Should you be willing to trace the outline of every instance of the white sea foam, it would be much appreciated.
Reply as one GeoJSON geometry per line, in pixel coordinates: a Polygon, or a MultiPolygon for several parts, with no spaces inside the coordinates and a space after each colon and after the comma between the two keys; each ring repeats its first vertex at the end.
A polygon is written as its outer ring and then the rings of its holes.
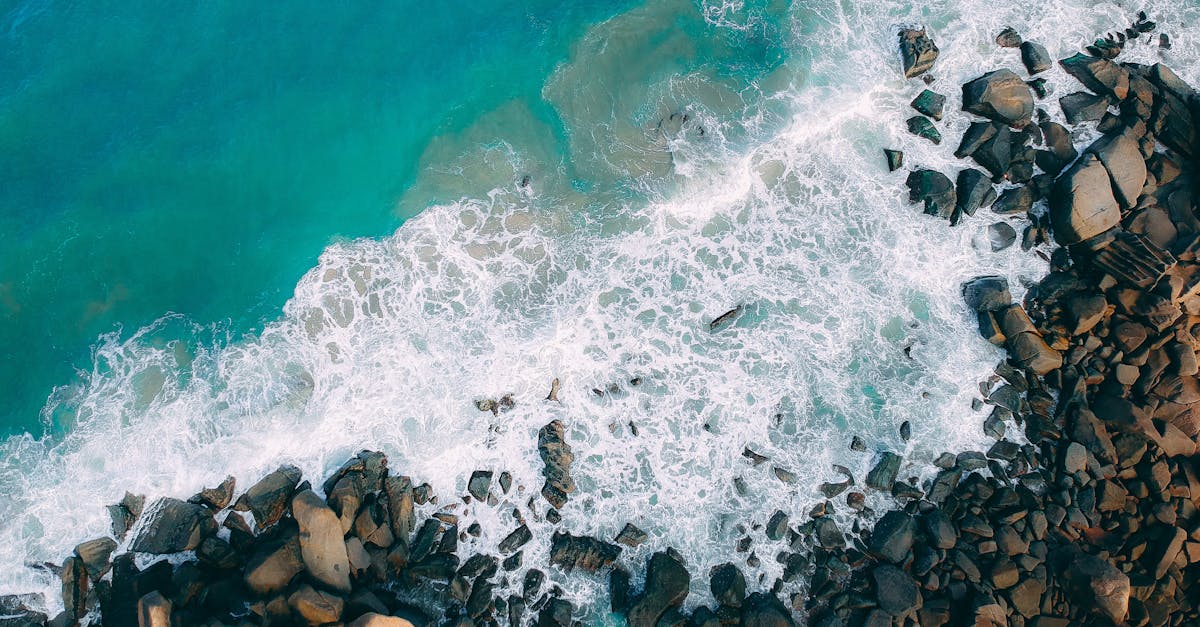
{"type": "MultiPolygon", "coordinates": [[[[982,272],[1007,275],[1017,291],[1046,271],[1044,262],[1017,247],[994,255],[970,243],[994,218],[985,211],[955,228],[905,203],[904,173],[886,173],[880,147],[904,148],[907,162],[953,173],[963,165],[949,154],[968,120],[959,112],[959,84],[988,69],[1020,66],[1016,51],[996,49],[991,38],[1009,24],[1062,58],[1103,30],[1125,25],[1139,7],[1066,1],[1038,12],[980,2],[933,5],[819,3],[792,8],[791,28],[777,33],[793,53],[787,62],[758,78],[755,96],[737,95],[704,70],[653,79],[647,95],[622,86],[621,100],[574,86],[600,67],[619,74],[623,58],[611,33],[670,24],[671,11],[622,16],[597,27],[549,82],[545,93],[569,125],[573,164],[551,163],[542,130],[463,152],[452,144],[432,147],[423,189],[465,199],[430,207],[388,238],[334,244],[299,284],[282,317],[251,339],[216,342],[212,331],[169,316],[129,337],[101,338],[93,371],[52,398],[49,410],[71,418],[75,427],[61,439],[11,438],[0,450],[0,593],[41,589],[53,600],[56,584],[21,564],[62,558],[76,542],[108,532],[105,505],[130,492],[185,497],[231,473],[247,482],[287,462],[318,479],[362,447],[386,451],[392,469],[431,483],[446,504],[455,501],[472,469],[509,470],[517,487],[497,507],[459,505],[456,512],[484,528],[465,550],[492,550],[512,527],[511,507],[521,508],[535,533],[523,563],[543,566],[552,526],[544,522],[536,431],[555,417],[565,422],[579,488],[562,512],[564,529],[609,539],[628,521],[650,532],[649,543],[621,557],[636,573],[650,552],[674,545],[699,575],[690,603],[705,601],[707,569],[733,558],[737,538],[750,534],[763,565],[748,569],[752,587],[768,587],[783,569],[773,558],[782,547],[755,528],[779,508],[800,521],[819,499],[818,483],[840,479],[831,464],[845,465],[861,480],[882,449],[905,453],[904,477],[924,473],[935,454],[986,445],[971,399],[1002,353],[980,339],[958,293],[961,282],[982,272]],[[900,79],[894,39],[898,24],[928,22],[941,49],[934,88],[947,95],[946,143],[937,148],[906,134],[907,103],[924,85],[900,79]],[[475,409],[475,400],[513,394],[517,406],[497,417],[475,409]],[[570,181],[574,171],[641,195],[610,189],[581,193],[570,181]],[[744,308],[733,326],[711,333],[708,322],[738,304],[744,308]],[[856,454],[846,447],[852,433],[864,436],[873,452],[856,454]],[[747,445],[771,461],[755,468],[741,453],[747,445]],[[544,400],[555,377],[563,381],[558,403],[544,400]],[[510,183],[530,171],[538,173],[527,190],[510,183]],[[910,421],[913,441],[901,442],[897,427],[910,421]],[[794,485],[777,479],[773,466],[795,474],[794,485]]],[[[1177,41],[1165,58],[1185,79],[1199,79],[1198,9],[1172,3],[1149,11],[1177,41]]],[[[714,27],[754,31],[754,12],[729,2],[703,11],[714,27]]],[[[479,134],[537,122],[516,104],[458,140],[468,147],[480,144],[479,134]]],[[[549,572],[576,601],[602,593],[601,580],[549,572]]],[[[1046,76],[1058,96],[1077,88],[1057,69],[1046,76]]],[[[1157,48],[1135,45],[1126,58],[1153,62],[1157,48]]]]}

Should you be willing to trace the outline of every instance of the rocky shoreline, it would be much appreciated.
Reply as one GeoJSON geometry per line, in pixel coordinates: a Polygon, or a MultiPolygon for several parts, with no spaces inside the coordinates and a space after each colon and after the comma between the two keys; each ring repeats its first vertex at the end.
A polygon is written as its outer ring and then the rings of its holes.
{"type": "MultiPolygon", "coordinates": [[[[992,407],[983,429],[997,441],[986,451],[941,455],[936,475],[923,484],[898,479],[901,458],[883,452],[860,487],[853,480],[819,486],[827,500],[809,513],[776,511],[762,522],[767,537],[789,549],[760,559],[746,537],[731,560],[707,573],[689,573],[685,557],[668,548],[649,556],[643,586],[617,562],[624,547],[637,547],[647,535],[630,523],[613,539],[553,533],[547,565],[523,563],[528,543],[535,541],[520,508],[513,508],[511,529],[492,554],[464,554],[460,540],[480,535],[450,508],[438,506],[438,494],[389,467],[382,452],[362,451],[322,482],[319,491],[288,465],[267,475],[239,494],[234,477],[185,500],[128,496],[109,508],[113,535],[82,542],[60,567],[63,611],[51,619],[32,596],[0,597],[0,625],[348,625],[370,627],[436,624],[575,625],[582,613],[547,581],[545,568],[608,579],[611,611],[634,625],[793,625],[799,615],[812,625],[1190,625],[1200,623],[1200,218],[1196,217],[1199,97],[1163,65],[1144,66],[1115,62],[1125,44],[1151,38],[1154,25],[1141,15],[1128,29],[1056,64],[1088,89],[1056,99],[1068,124],[1093,126],[1102,135],[1080,152],[1069,129],[1038,108],[1047,104],[1046,84],[1035,76],[1056,69],[1044,47],[1006,28],[996,44],[1016,49],[1027,79],[1004,67],[962,85],[964,113],[977,116],[954,152],[980,168],[966,167],[953,175],[917,167],[907,174],[911,200],[957,225],[985,207],[1002,216],[1025,216],[1021,237],[1009,229],[988,229],[992,246],[1059,244],[1049,257],[1051,272],[1015,304],[1006,280],[980,276],[962,289],[967,304],[978,316],[981,336],[1009,351],[993,378],[981,384],[981,404],[992,407]],[[784,566],[782,578],[753,593],[738,563],[772,558],[784,566]],[[707,578],[716,607],[682,608],[693,577],[707,578]],[[874,519],[864,505],[866,491],[889,492],[899,508],[874,519]],[[836,508],[861,516],[844,531],[831,515],[836,508]],[[803,591],[781,600],[786,585],[805,580],[803,591]]],[[[536,499],[554,525],[574,492],[572,447],[559,421],[548,422],[537,435],[545,482],[537,495],[514,486],[510,475],[474,471],[463,494],[442,503],[495,506],[502,498],[536,499]]],[[[900,49],[906,78],[928,77],[939,48],[924,30],[900,32],[900,49]]],[[[946,98],[929,86],[911,104],[918,113],[906,122],[916,136],[938,143],[946,98]]],[[[886,150],[889,170],[902,170],[903,154],[886,150]]],[[[485,401],[480,410],[498,412],[506,401],[485,401]]]]}

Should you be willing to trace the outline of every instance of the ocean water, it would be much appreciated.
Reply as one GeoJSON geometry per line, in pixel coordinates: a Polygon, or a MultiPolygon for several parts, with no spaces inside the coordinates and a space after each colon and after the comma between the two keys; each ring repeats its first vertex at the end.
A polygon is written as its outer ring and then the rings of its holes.
{"type": "MultiPolygon", "coordinates": [[[[983,272],[1007,275],[1016,291],[1046,271],[1039,256],[1013,249],[993,254],[974,245],[994,216],[985,211],[955,228],[906,204],[903,172],[887,174],[880,148],[903,148],[907,164],[956,171],[951,153],[968,119],[959,113],[960,83],[992,68],[1020,66],[1017,52],[995,47],[993,35],[1008,24],[1061,58],[1145,8],[1176,41],[1172,51],[1132,45],[1123,59],[1166,62],[1188,81],[1200,79],[1200,9],[1188,3],[1058,2],[1042,11],[988,2],[737,2],[654,0],[646,3],[478,8],[467,14],[295,7],[291,16],[208,5],[197,14],[131,15],[127,6],[96,9],[26,2],[3,20],[25,63],[6,63],[0,125],[5,167],[3,234],[20,254],[1,259],[6,378],[19,381],[8,437],[0,451],[0,592],[57,589],[24,563],[61,559],[76,542],[107,532],[105,505],[130,492],[186,496],[231,474],[249,480],[288,462],[319,478],[362,447],[385,451],[393,469],[430,483],[450,503],[474,469],[509,470],[519,488],[495,507],[458,505],[457,513],[485,530],[465,550],[490,551],[511,529],[511,508],[521,507],[535,535],[523,563],[543,565],[552,527],[524,502],[541,487],[536,431],[555,417],[566,424],[579,489],[562,512],[564,529],[610,538],[628,521],[650,532],[650,541],[621,557],[636,572],[650,552],[674,545],[697,575],[731,558],[737,539],[748,533],[763,564],[747,569],[752,587],[769,588],[782,569],[772,558],[781,549],[757,528],[778,508],[801,521],[841,463],[862,479],[882,449],[905,453],[902,477],[925,475],[934,456],[987,444],[971,400],[1002,353],[979,338],[958,293],[961,282],[983,272]],[[924,143],[904,131],[909,102],[926,85],[901,77],[895,34],[900,25],[926,23],[942,50],[932,87],[948,97],[943,146],[924,143]],[[84,71],[98,32],[89,19],[113,26],[109,73],[84,71]],[[497,417],[474,402],[509,394],[517,404],[497,417]],[[742,312],[730,326],[713,332],[708,322],[738,305],[742,312]],[[69,90],[100,101],[90,108],[62,104],[69,90]],[[747,446],[771,460],[755,468],[741,453],[747,446]],[[865,455],[846,446],[854,433],[869,442],[865,455]],[[556,402],[544,400],[555,377],[563,383],[556,402]],[[897,426],[908,420],[915,435],[901,442],[897,426]],[[80,302],[96,319],[78,323],[80,302]]],[[[603,597],[604,580],[548,573],[577,602],[603,597]]],[[[1079,89],[1060,70],[1046,75],[1056,96],[1079,89]]],[[[688,603],[706,601],[707,583],[700,575],[688,603]]]]}

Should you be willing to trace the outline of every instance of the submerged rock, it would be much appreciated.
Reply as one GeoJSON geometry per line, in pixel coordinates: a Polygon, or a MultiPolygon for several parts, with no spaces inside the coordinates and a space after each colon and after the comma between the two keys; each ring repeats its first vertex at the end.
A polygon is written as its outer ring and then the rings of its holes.
{"type": "Polygon", "coordinates": [[[1023,42],[1021,35],[1014,29],[1010,27],[1005,27],[995,38],[997,45],[1007,48],[1018,48],[1023,42]]]}
{"type": "Polygon", "coordinates": [[[884,152],[888,167],[889,172],[893,172],[903,167],[904,152],[900,151],[888,149],[884,149],[884,152]]]}
{"type": "Polygon", "coordinates": [[[928,118],[921,116],[913,116],[906,121],[909,132],[917,136],[928,140],[936,145],[941,143],[942,138],[940,133],[928,118]]]}
{"type": "Polygon", "coordinates": [[[953,184],[946,176],[937,171],[922,169],[911,172],[907,178],[906,183],[910,191],[909,196],[910,202],[923,202],[926,214],[947,218],[952,216],[957,200],[953,184]]]}
{"type": "Polygon", "coordinates": [[[1020,44],[1020,49],[1022,61],[1027,70],[1030,75],[1038,74],[1047,70],[1053,66],[1053,62],[1048,52],[1042,45],[1030,41],[1026,41],[1020,44]]]}

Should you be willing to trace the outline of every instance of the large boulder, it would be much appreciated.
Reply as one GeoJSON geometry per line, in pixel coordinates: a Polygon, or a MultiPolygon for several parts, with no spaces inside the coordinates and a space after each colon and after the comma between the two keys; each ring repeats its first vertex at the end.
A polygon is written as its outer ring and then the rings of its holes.
{"type": "Polygon", "coordinates": [[[1071,140],[1070,133],[1066,128],[1056,122],[1046,121],[1040,125],[1046,150],[1037,151],[1035,158],[1037,165],[1050,175],[1057,175],[1079,156],[1071,140]]]}
{"type": "Polygon", "coordinates": [[[979,208],[986,207],[996,200],[997,195],[989,178],[982,172],[973,168],[965,168],[957,174],[956,187],[956,199],[955,222],[961,219],[962,215],[973,216],[979,208]]]}
{"type": "Polygon", "coordinates": [[[212,521],[210,510],[202,506],[170,498],[162,498],[149,506],[135,528],[134,535],[129,547],[131,551],[158,554],[175,553],[194,549],[199,545],[206,528],[211,527],[214,532],[216,523],[212,521]]]}
{"type": "Polygon", "coordinates": [[[628,614],[629,627],[653,627],[658,624],[659,618],[670,608],[680,606],[687,595],[690,583],[690,575],[676,552],[670,550],[656,553],[650,557],[644,592],[631,608],[628,614]]]}
{"type": "Polygon", "coordinates": [[[292,499],[292,513],[299,527],[299,537],[302,560],[309,575],[325,586],[343,593],[349,593],[351,589],[349,560],[338,516],[311,490],[303,490],[292,499]]]}
{"type": "Polygon", "coordinates": [[[952,217],[957,200],[953,182],[943,174],[934,170],[920,169],[910,173],[905,181],[909,191],[910,202],[923,202],[926,214],[947,218],[952,217]]]}
{"type": "Polygon", "coordinates": [[[1068,123],[1077,124],[1088,121],[1098,121],[1104,116],[1108,108],[1108,102],[1107,97],[1080,91],[1059,98],[1059,103],[1068,123]]]}
{"type": "Polygon", "coordinates": [[[296,615],[306,624],[311,626],[332,624],[340,619],[345,604],[342,598],[330,593],[317,590],[308,584],[303,584],[288,597],[288,604],[296,615]]]}
{"type": "Polygon", "coordinates": [[[1102,137],[1095,141],[1087,150],[1098,158],[1108,172],[1114,198],[1123,210],[1127,210],[1135,206],[1146,180],[1147,169],[1137,141],[1126,132],[1102,137]]]}
{"type": "Polygon", "coordinates": [[[893,510],[884,515],[876,524],[871,536],[868,549],[871,554],[888,562],[897,564],[906,561],[910,554],[914,542],[915,523],[912,517],[902,511],[893,510]]]}
{"type": "Polygon", "coordinates": [[[1029,74],[1034,75],[1050,69],[1054,63],[1045,47],[1037,43],[1029,41],[1024,41],[1020,46],[1020,50],[1022,61],[1029,74]]]}
{"type": "Polygon", "coordinates": [[[1028,124],[1031,120],[1034,109],[1032,94],[1029,87],[1020,77],[1010,70],[1000,69],[983,75],[963,85],[963,110],[1019,128],[1028,124]]]}
{"type": "Polygon", "coordinates": [[[570,474],[570,468],[575,458],[571,448],[564,438],[565,428],[561,421],[553,420],[539,431],[538,442],[538,450],[544,465],[543,474],[546,479],[542,489],[542,494],[553,507],[561,509],[570,494],[577,488],[570,474]]]}
{"type": "Polygon", "coordinates": [[[1092,608],[1115,624],[1123,624],[1129,608],[1130,592],[1130,582],[1129,577],[1107,561],[1091,555],[1081,554],[1071,565],[1068,571],[1071,581],[1073,595],[1081,607],[1092,608]]]}
{"type": "Polygon", "coordinates": [[[912,78],[920,75],[931,69],[938,56],[939,51],[932,39],[928,37],[924,29],[904,29],[899,32],[900,48],[905,78],[912,78]]]}
{"type": "Polygon", "coordinates": [[[262,530],[278,522],[285,512],[294,490],[302,475],[301,471],[295,466],[285,465],[266,476],[246,491],[234,504],[233,509],[239,511],[249,511],[253,513],[258,530],[262,530]]]}
{"type": "Polygon", "coordinates": [[[263,547],[253,556],[248,561],[244,571],[244,580],[248,588],[257,594],[265,596],[285,589],[290,583],[303,569],[303,565],[298,538],[293,533],[281,540],[263,547]]]}
{"type": "Polygon", "coordinates": [[[1113,194],[1107,169],[1095,155],[1087,154],[1057,179],[1050,195],[1049,210],[1050,224],[1057,242],[1064,246],[1078,243],[1104,233],[1118,224],[1121,217],[1119,206],[1113,194]]]}
{"type": "Polygon", "coordinates": [[[1125,99],[1129,89],[1129,72],[1124,67],[1105,59],[1101,59],[1080,53],[1058,62],[1064,69],[1096,94],[1115,96],[1119,100],[1125,99]]]}
{"type": "Polygon", "coordinates": [[[918,591],[916,583],[911,576],[895,566],[888,564],[884,564],[876,567],[871,574],[880,608],[889,614],[898,617],[906,615],[916,607],[918,602],[918,591]]]}

